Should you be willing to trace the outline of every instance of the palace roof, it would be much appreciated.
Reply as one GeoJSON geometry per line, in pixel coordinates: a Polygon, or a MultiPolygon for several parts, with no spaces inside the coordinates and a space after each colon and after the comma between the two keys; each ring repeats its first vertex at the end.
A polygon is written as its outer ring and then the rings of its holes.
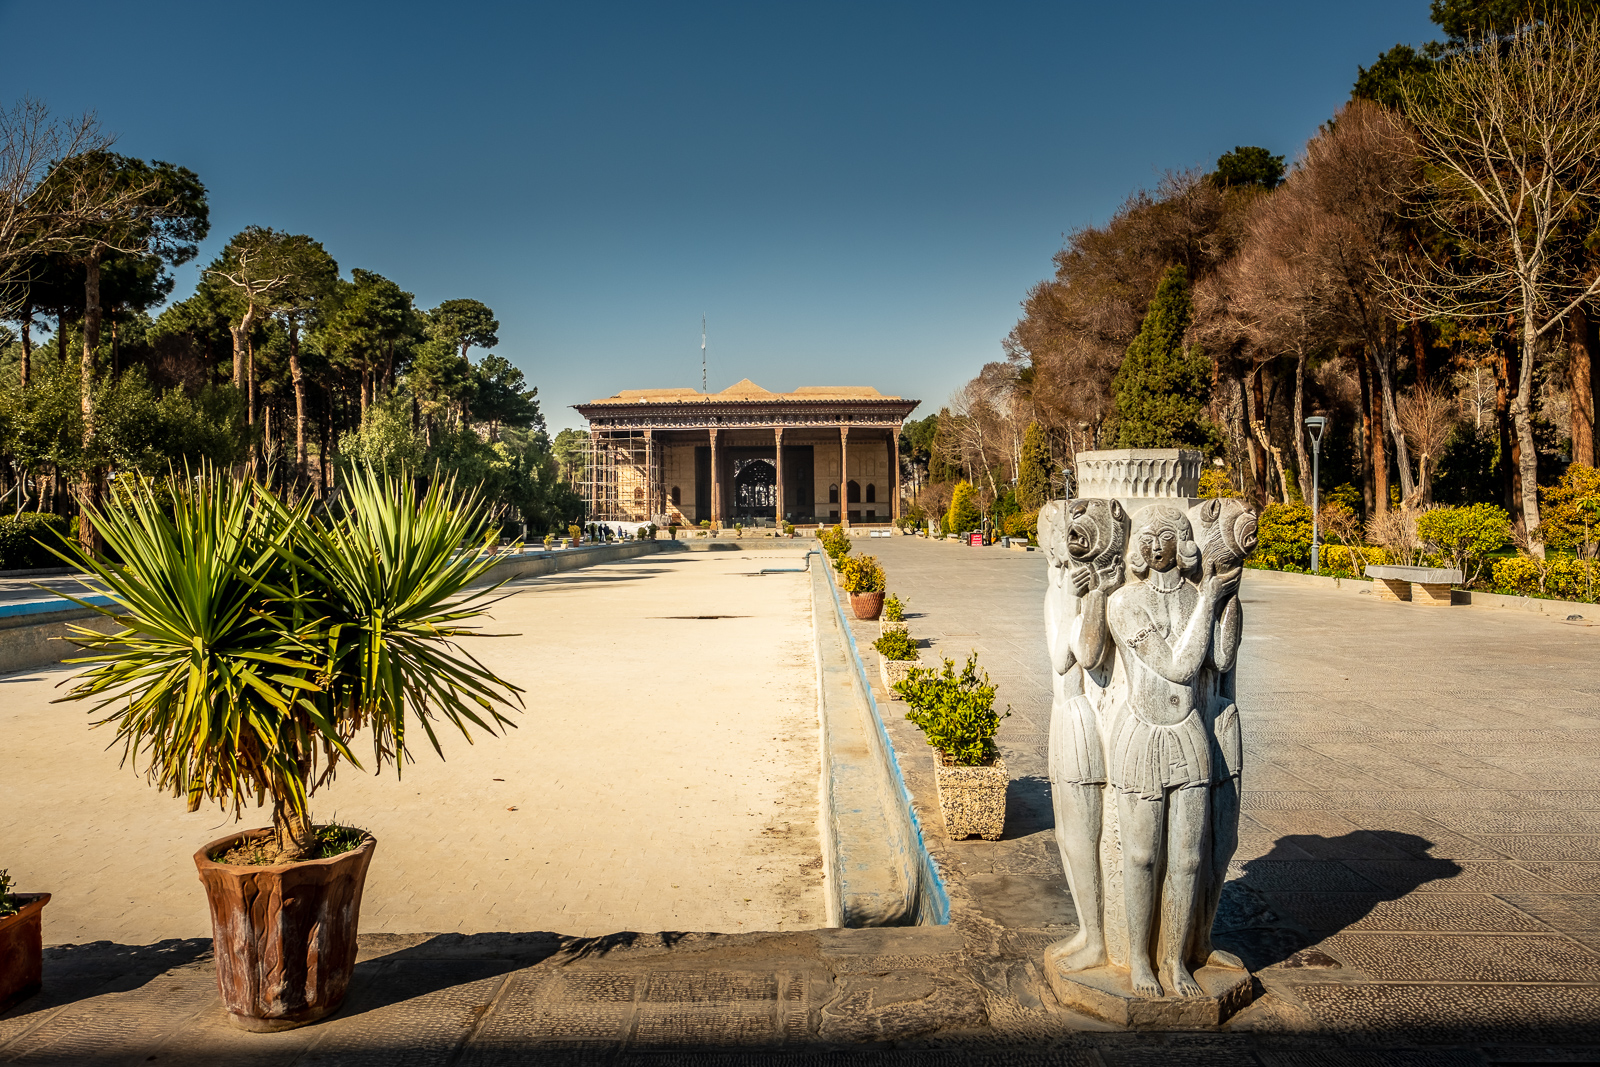
{"type": "Polygon", "coordinates": [[[575,407],[581,411],[585,407],[633,404],[724,403],[742,401],[764,403],[784,402],[871,401],[901,401],[899,396],[887,396],[870,386],[814,386],[800,387],[789,393],[773,393],[746,378],[720,392],[706,393],[688,388],[668,388],[623,390],[610,397],[596,399],[575,407]]]}

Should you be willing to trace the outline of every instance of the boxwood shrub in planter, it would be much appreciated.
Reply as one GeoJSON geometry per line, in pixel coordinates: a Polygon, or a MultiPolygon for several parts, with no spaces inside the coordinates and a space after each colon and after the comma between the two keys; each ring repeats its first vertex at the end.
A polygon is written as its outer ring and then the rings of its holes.
{"type": "Polygon", "coordinates": [[[1010,715],[1009,707],[1002,715],[994,710],[995,687],[978,667],[974,651],[958,675],[953,660],[944,658],[941,671],[915,667],[893,689],[910,706],[906,716],[922,730],[929,745],[936,750],[935,768],[939,801],[949,837],[956,840],[976,834],[988,840],[998,840],[1003,833],[1008,773],[993,740],[1001,719],[1010,715]]]}
{"type": "Polygon", "coordinates": [[[234,1025],[261,1032],[305,1025],[339,1008],[353,971],[362,889],[376,841],[363,831],[314,824],[309,799],[343,763],[375,771],[409,759],[408,725],[439,750],[438,725],[495,733],[512,724],[504,714],[521,692],[458,650],[463,622],[481,614],[494,589],[463,590],[492,566],[492,532],[476,495],[457,496],[450,481],[435,480],[420,496],[411,476],[387,477],[359,469],[345,476],[339,500],[325,512],[313,512],[310,499],[291,505],[264,487],[204,469],[197,477],[133,484],[88,517],[121,564],[114,567],[67,542],[65,557],[96,578],[114,603],[93,608],[122,627],[108,636],[77,627],[73,639],[91,652],[68,697],[93,702],[98,725],[114,725],[126,759],[143,766],[151,784],[186,800],[191,812],[210,799],[239,819],[248,801],[272,798],[272,826],[211,841],[194,856],[211,908],[218,987],[234,1025]],[[371,756],[357,757],[351,742],[370,732],[371,756]]]}
{"type": "Polygon", "coordinates": [[[919,665],[918,647],[902,624],[901,628],[887,631],[872,645],[879,654],[880,674],[885,688],[893,693],[895,684],[904,679],[911,669],[919,665]]]}
{"type": "Polygon", "coordinates": [[[825,531],[819,527],[819,540],[824,551],[828,556],[836,571],[841,569],[845,560],[849,555],[852,544],[841,523],[825,531]]]}

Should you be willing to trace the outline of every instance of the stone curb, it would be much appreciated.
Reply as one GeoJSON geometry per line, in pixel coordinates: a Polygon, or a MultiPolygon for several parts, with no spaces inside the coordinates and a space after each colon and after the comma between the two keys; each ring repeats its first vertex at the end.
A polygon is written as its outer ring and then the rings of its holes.
{"type": "MultiPolygon", "coordinates": [[[[941,925],[949,921],[949,899],[927,847],[911,798],[878,710],[829,568],[819,562],[812,570],[814,636],[817,650],[819,715],[822,731],[822,808],[830,923],[848,927],[923,925],[941,925]]],[[[820,551],[807,556],[826,561],[820,551]]]]}

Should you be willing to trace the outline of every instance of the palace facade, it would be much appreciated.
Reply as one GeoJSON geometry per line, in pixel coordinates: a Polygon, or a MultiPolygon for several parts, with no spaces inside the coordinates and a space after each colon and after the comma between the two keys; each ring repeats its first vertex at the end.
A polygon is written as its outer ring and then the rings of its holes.
{"type": "Polygon", "coordinates": [[[629,390],[573,407],[589,422],[590,446],[583,488],[590,521],[696,525],[707,519],[716,527],[738,523],[751,526],[817,522],[888,523],[899,517],[898,439],[904,420],[920,402],[883,395],[871,387],[810,387],[775,394],[746,379],[714,395],[689,389],[629,390]]]}

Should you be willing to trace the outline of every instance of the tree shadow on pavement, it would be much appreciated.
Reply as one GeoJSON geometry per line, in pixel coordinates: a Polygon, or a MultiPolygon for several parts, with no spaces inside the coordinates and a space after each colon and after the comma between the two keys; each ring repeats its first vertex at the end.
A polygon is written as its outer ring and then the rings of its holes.
{"type": "Polygon", "coordinates": [[[688,939],[716,937],[708,934],[621,931],[594,937],[576,937],[545,931],[444,934],[358,962],[345,1006],[337,1014],[348,1018],[482,979],[529,967],[557,957],[560,963],[597,960],[617,953],[667,951],[688,939]]]}
{"type": "Polygon", "coordinates": [[[1426,858],[1434,843],[1411,833],[1357,831],[1336,837],[1298,834],[1280,836],[1269,853],[1242,863],[1243,876],[1225,884],[1214,928],[1215,943],[1239,956],[1252,971],[1279,964],[1312,967],[1338,965],[1313,947],[1331,935],[1360,922],[1384,903],[1400,899],[1427,883],[1459,874],[1463,868],[1452,861],[1426,858]]]}

